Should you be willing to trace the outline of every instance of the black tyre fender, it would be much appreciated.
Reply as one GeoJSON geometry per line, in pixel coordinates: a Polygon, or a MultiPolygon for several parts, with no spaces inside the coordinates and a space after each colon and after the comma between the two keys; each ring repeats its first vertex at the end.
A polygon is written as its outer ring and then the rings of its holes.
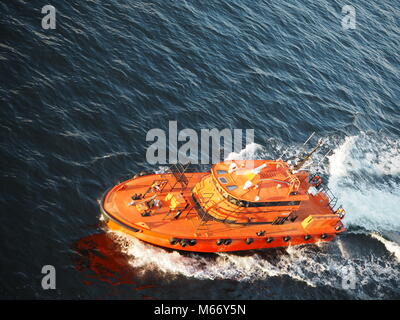
{"type": "Polygon", "coordinates": [[[224,245],[230,245],[232,242],[232,240],[230,239],[226,239],[225,238],[224,245]]]}
{"type": "Polygon", "coordinates": [[[189,243],[190,242],[186,239],[182,239],[180,242],[180,243],[182,247],[186,247],[189,243]]]}

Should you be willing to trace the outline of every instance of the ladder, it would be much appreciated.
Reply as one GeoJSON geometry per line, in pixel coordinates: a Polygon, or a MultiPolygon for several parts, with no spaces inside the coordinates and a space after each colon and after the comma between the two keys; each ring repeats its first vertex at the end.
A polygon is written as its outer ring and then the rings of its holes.
{"type": "Polygon", "coordinates": [[[177,163],[170,166],[169,170],[173,175],[175,179],[175,182],[172,187],[171,190],[175,188],[175,187],[179,182],[181,185],[181,190],[185,190],[189,182],[187,177],[186,177],[185,173],[188,168],[190,164],[190,163],[183,165],[181,163],[177,163]]]}
{"type": "MultiPolygon", "coordinates": [[[[208,223],[207,225],[208,220],[206,217],[206,212],[203,208],[199,208],[201,213],[200,220],[201,218],[201,221],[197,227],[195,231],[195,235],[197,236],[204,232],[205,236],[208,237],[209,227],[208,223]]],[[[206,205],[212,200],[211,200],[214,194],[212,193],[206,193],[203,195],[201,195],[201,199],[205,206],[206,205]]],[[[201,205],[196,203],[196,207],[201,205]]]]}

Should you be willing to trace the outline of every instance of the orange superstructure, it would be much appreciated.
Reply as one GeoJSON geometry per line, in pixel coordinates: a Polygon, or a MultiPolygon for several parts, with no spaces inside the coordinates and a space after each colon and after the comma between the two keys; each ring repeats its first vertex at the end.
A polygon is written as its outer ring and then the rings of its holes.
{"type": "Polygon", "coordinates": [[[138,176],[114,186],[106,193],[101,202],[101,207],[109,228],[122,231],[145,241],[159,246],[182,250],[201,252],[223,252],[277,247],[331,240],[345,229],[341,221],[345,211],[340,207],[336,209],[336,199],[318,176],[310,176],[308,172],[296,168],[281,160],[230,160],[213,165],[210,172],[186,172],[187,167],[180,165],[165,173],[138,176]]]}

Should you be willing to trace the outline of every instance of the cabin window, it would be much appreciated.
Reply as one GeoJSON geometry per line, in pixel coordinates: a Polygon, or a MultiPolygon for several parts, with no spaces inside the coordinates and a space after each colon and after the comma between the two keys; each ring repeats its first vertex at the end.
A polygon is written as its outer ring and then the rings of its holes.
{"type": "Polygon", "coordinates": [[[219,178],[219,179],[221,183],[226,184],[228,183],[228,180],[226,178],[222,177],[219,178]]]}
{"type": "Polygon", "coordinates": [[[281,201],[279,202],[250,202],[250,207],[254,207],[271,206],[292,206],[299,205],[300,203],[300,201],[281,201]]]}
{"type": "MultiPolygon", "coordinates": [[[[223,197],[233,204],[240,207],[261,207],[282,206],[295,206],[300,204],[300,201],[291,201],[271,202],[252,202],[241,200],[239,200],[225,193],[222,193],[223,197]]],[[[228,185],[227,188],[229,187],[228,185]]]]}
{"type": "MultiPolygon", "coordinates": [[[[242,207],[261,207],[284,206],[295,206],[299,205],[302,201],[286,201],[264,202],[251,202],[237,199],[228,194],[217,184],[216,183],[216,188],[225,199],[226,199],[231,203],[237,206],[242,207]]],[[[237,185],[230,185],[226,186],[226,188],[231,191],[237,188],[237,185]]],[[[227,179],[223,177],[219,177],[219,179],[223,184],[227,184],[228,180],[227,179]]]]}
{"type": "Polygon", "coordinates": [[[218,175],[227,174],[227,171],[225,170],[217,170],[217,173],[218,175]]]}

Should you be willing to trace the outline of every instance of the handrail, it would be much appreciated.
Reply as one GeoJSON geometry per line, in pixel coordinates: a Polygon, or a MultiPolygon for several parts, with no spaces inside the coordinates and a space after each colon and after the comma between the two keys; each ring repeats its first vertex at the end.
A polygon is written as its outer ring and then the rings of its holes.
{"type": "MultiPolygon", "coordinates": [[[[333,213],[337,213],[336,212],[341,206],[337,209],[335,209],[336,205],[337,205],[338,199],[333,193],[329,187],[322,181],[320,189],[327,197],[328,198],[328,202],[327,206],[330,208],[333,213]]],[[[315,174],[309,178],[309,181],[312,181],[315,176],[318,175],[317,173],[315,174]]]]}
{"type": "Polygon", "coordinates": [[[269,178],[265,179],[261,179],[258,181],[269,181],[269,180],[277,182],[281,182],[287,184],[291,184],[290,182],[282,180],[276,179],[269,178]]]}

